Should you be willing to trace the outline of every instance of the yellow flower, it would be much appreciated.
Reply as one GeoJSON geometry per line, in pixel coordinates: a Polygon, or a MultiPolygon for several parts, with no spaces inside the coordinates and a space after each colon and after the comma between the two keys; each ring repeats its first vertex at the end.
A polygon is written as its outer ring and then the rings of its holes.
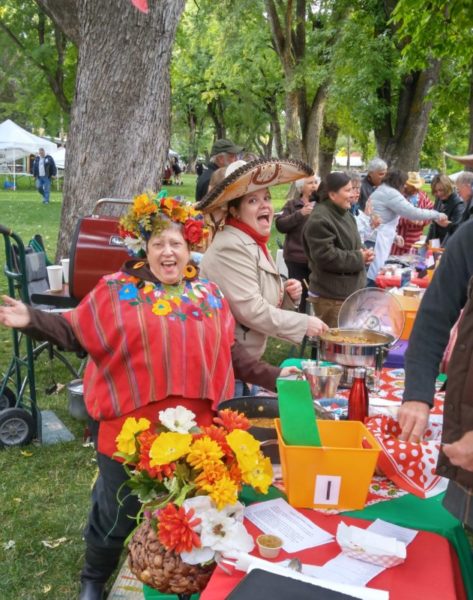
{"type": "Polygon", "coordinates": [[[175,206],[176,205],[176,201],[172,198],[168,197],[161,199],[161,208],[163,213],[170,217],[175,206]]]}
{"type": "Polygon", "coordinates": [[[155,286],[153,284],[149,283],[147,283],[143,288],[143,293],[147,294],[152,292],[153,291],[155,286]]]}
{"type": "Polygon", "coordinates": [[[237,457],[238,462],[250,459],[259,453],[260,444],[251,434],[246,431],[238,429],[236,429],[229,433],[226,437],[227,442],[237,457]]]}
{"type": "Polygon", "coordinates": [[[216,505],[218,510],[222,509],[226,506],[236,504],[238,497],[238,489],[235,483],[228,477],[223,477],[210,486],[207,486],[204,490],[209,492],[209,495],[216,505]]]}
{"type": "Polygon", "coordinates": [[[187,279],[193,279],[197,274],[197,270],[193,265],[189,264],[185,266],[184,273],[184,277],[187,279]]]}
{"type": "Polygon", "coordinates": [[[260,456],[259,459],[251,469],[245,470],[242,473],[243,481],[253,487],[261,493],[266,494],[270,485],[271,485],[273,478],[273,473],[270,459],[266,457],[260,456]]]}
{"type": "Polygon", "coordinates": [[[172,312],[172,307],[170,303],[166,300],[162,299],[161,300],[157,300],[153,305],[152,310],[153,313],[157,315],[166,315],[172,312]]]}
{"type": "Polygon", "coordinates": [[[215,482],[227,476],[228,476],[228,472],[223,462],[219,461],[209,462],[205,464],[203,469],[196,478],[195,481],[196,486],[201,489],[211,489],[215,482]]]}
{"type": "Polygon", "coordinates": [[[135,437],[139,433],[148,429],[149,429],[151,423],[148,419],[144,418],[137,419],[130,417],[125,420],[125,421],[119,434],[116,438],[117,446],[118,451],[127,455],[133,455],[137,451],[135,437]]]}
{"type": "Polygon", "coordinates": [[[157,208],[154,203],[146,193],[134,197],[133,207],[133,211],[136,217],[140,217],[151,214],[157,212],[157,208]]]}
{"type": "Polygon", "coordinates": [[[223,457],[224,453],[219,444],[208,436],[204,436],[194,442],[186,459],[190,465],[197,469],[204,469],[207,463],[214,463],[219,461],[219,459],[223,457]]]}
{"type": "Polygon", "coordinates": [[[188,212],[185,207],[181,206],[176,206],[172,208],[172,213],[171,217],[173,221],[177,221],[181,223],[183,223],[187,220],[188,216],[188,212]]]}
{"type": "Polygon", "coordinates": [[[166,465],[177,460],[188,453],[190,449],[190,445],[192,441],[192,434],[183,434],[172,432],[164,432],[159,435],[152,445],[150,451],[150,466],[166,465]]]}

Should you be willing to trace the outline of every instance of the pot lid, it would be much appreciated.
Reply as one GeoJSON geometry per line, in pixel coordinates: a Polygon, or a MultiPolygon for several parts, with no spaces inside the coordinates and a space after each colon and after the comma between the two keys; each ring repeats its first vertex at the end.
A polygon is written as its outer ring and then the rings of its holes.
{"type": "Polygon", "coordinates": [[[379,288],[364,288],[353,293],[345,300],[341,307],[338,318],[338,324],[340,328],[363,329],[368,329],[391,335],[396,342],[400,337],[404,328],[405,322],[405,315],[401,305],[394,295],[387,291],[379,288]]]}

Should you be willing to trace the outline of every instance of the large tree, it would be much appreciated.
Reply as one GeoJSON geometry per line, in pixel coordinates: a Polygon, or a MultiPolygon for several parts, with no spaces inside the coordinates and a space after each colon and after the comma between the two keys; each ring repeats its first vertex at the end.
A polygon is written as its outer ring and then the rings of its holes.
{"type": "Polygon", "coordinates": [[[148,14],[140,13],[126,0],[38,0],[45,10],[78,48],[79,57],[75,92],[68,138],[67,166],[58,247],[58,254],[68,254],[72,233],[80,216],[89,213],[98,199],[104,197],[125,198],[145,189],[158,189],[168,150],[170,131],[170,96],[169,65],[176,28],[186,0],[170,0],[151,3],[148,14]]]}

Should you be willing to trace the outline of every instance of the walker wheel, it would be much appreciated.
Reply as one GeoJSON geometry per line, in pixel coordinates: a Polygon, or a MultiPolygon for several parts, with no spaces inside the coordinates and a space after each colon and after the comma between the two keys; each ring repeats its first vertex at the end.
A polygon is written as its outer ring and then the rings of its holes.
{"type": "Polygon", "coordinates": [[[16,402],[16,396],[14,392],[9,388],[5,387],[3,392],[0,398],[0,411],[15,406],[16,402]]]}
{"type": "Polygon", "coordinates": [[[35,433],[34,428],[34,423],[33,418],[29,412],[20,408],[7,408],[0,412],[0,448],[6,447],[21,446],[28,444],[33,438],[35,433]]]}

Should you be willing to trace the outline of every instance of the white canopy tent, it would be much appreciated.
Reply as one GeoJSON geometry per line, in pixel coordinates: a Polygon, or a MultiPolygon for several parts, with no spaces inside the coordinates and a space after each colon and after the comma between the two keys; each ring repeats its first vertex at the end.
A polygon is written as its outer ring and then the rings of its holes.
{"type": "Polygon", "coordinates": [[[50,154],[54,161],[57,168],[58,169],[64,170],[65,166],[65,162],[66,148],[62,146],[58,148],[55,151],[50,153],[50,154]]]}
{"type": "Polygon", "coordinates": [[[9,119],[0,124],[0,165],[4,164],[5,166],[12,165],[13,182],[16,189],[16,160],[32,154],[36,154],[39,148],[44,148],[46,153],[50,154],[58,149],[56,144],[44,138],[35,135],[22,128],[9,119]]]}

